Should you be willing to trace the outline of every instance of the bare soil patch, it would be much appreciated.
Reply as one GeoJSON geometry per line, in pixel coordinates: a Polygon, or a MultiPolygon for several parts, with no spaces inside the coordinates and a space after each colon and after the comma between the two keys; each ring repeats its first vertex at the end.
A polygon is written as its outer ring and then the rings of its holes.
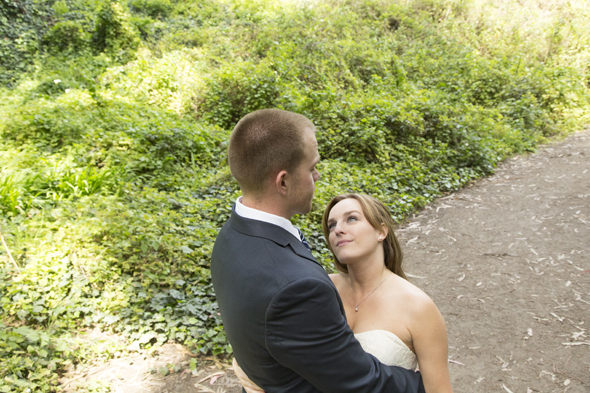
{"type": "MultiPolygon", "coordinates": [[[[154,351],[144,351],[89,365],[81,365],[77,368],[70,371],[60,380],[62,391],[66,393],[96,391],[103,391],[100,387],[109,388],[112,393],[172,393],[176,392],[187,393],[197,392],[230,393],[241,393],[241,386],[232,371],[230,365],[210,356],[197,356],[179,344],[166,344],[154,351]],[[197,357],[197,367],[196,372],[192,372],[189,361],[197,357]]],[[[104,340],[112,340],[114,336],[108,335],[104,340]]]]}
{"type": "MultiPolygon", "coordinates": [[[[449,334],[450,372],[455,393],[489,392],[516,393],[590,392],[590,222],[590,129],[540,148],[537,154],[512,158],[498,165],[495,175],[478,181],[459,191],[439,199],[411,218],[397,231],[405,253],[406,270],[412,281],[432,297],[444,316],[449,334]]],[[[181,393],[204,392],[241,392],[239,385],[230,367],[213,358],[199,357],[198,374],[193,376],[188,365],[193,355],[180,346],[167,344],[154,355],[136,354],[71,372],[61,381],[65,391],[72,392],[89,384],[92,379],[109,383],[112,392],[181,393]]]]}

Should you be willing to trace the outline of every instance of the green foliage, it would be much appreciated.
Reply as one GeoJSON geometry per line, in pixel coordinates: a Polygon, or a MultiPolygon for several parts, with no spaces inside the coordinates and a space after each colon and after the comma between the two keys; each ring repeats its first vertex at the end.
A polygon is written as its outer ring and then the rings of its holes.
{"type": "Polygon", "coordinates": [[[183,115],[193,112],[196,96],[201,93],[204,84],[202,72],[202,61],[196,51],[186,50],[168,52],[159,57],[154,55],[148,51],[139,51],[137,60],[124,66],[110,68],[100,76],[100,84],[118,96],[123,97],[130,95],[137,101],[154,106],[167,109],[178,114],[183,115]]]}
{"type": "Polygon", "coordinates": [[[202,114],[203,118],[226,129],[230,129],[246,114],[259,109],[274,107],[279,93],[276,73],[267,65],[263,63],[256,65],[246,63],[242,66],[236,64],[223,68],[209,79],[203,101],[198,107],[198,113],[202,114]]]}
{"type": "MultiPolygon", "coordinates": [[[[221,158],[218,147],[224,134],[221,130],[209,125],[195,122],[187,118],[181,118],[163,110],[147,110],[140,106],[116,100],[110,101],[101,97],[98,103],[86,93],[77,90],[65,91],[53,101],[44,97],[30,101],[19,107],[6,123],[5,137],[19,143],[32,143],[50,152],[76,150],[77,160],[101,168],[122,170],[142,177],[151,177],[157,172],[169,172],[175,169],[176,164],[193,165],[209,165],[221,158]]],[[[66,83],[55,79],[52,83],[60,85],[66,83]]],[[[42,85],[35,87],[38,92],[42,85]]]]}
{"type": "Polygon", "coordinates": [[[83,28],[79,22],[66,20],[67,21],[61,21],[52,26],[43,38],[43,45],[50,51],[54,53],[75,52],[83,51],[90,44],[90,35],[83,30],[83,28]]]}
{"type": "Polygon", "coordinates": [[[0,381],[0,392],[20,392],[25,393],[33,391],[46,392],[58,392],[58,379],[59,375],[56,371],[77,362],[83,357],[110,358],[116,353],[125,349],[114,342],[92,341],[88,344],[78,338],[74,338],[69,335],[58,335],[55,330],[49,329],[40,330],[22,326],[17,327],[0,324],[0,357],[3,361],[0,365],[0,372],[3,377],[0,381]]]}
{"type": "Polygon", "coordinates": [[[56,15],[56,16],[60,17],[66,14],[70,11],[70,9],[66,1],[64,0],[59,0],[54,3],[52,7],[56,15]]]}
{"type": "MultiPolygon", "coordinates": [[[[319,227],[323,206],[338,192],[366,192],[386,202],[398,223],[436,197],[494,171],[495,164],[511,154],[531,151],[546,138],[580,128],[589,119],[590,61],[590,11],[583,1],[552,0],[540,8],[536,0],[502,3],[489,0],[469,0],[451,4],[437,0],[413,0],[403,4],[375,0],[321,1],[306,3],[260,0],[189,1],[131,0],[128,4],[106,0],[64,0],[46,2],[0,0],[0,38],[1,75],[11,88],[0,89],[0,227],[19,267],[17,271],[0,248],[0,360],[0,391],[55,391],[56,376],[66,365],[98,357],[111,358],[123,345],[101,347],[73,337],[76,330],[97,327],[117,333],[126,339],[125,350],[148,349],[167,341],[181,342],[197,352],[231,354],[210,282],[209,262],[215,236],[228,217],[239,190],[226,165],[227,140],[231,129],[244,114],[264,107],[279,107],[306,115],[316,124],[321,163],[312,213],[293,220],[304,231],[319,260],[329,269],[332,261],[319,227]]],[[[109,388],[98,384],[88,390],[102,391],[109,388]]]]}
{"type": "Polygon", "coordinates": [[[33,0],[0,0],[0,85],[11,85],[20,75],[31,67],[38,49],[40,39],[46,31],[47,23],[51,16],[52,10],[46,2],[40,2],[33,0]]]}
{"type": "Polygon", "coordinates": [[[167,17],[174,8],[170,0],[131,0],[129,4],[132,9],[138,12],[144,13],[153,18],[163,18],[167,17]]]}
{"type": "Polygon", "coordinates": [[[123,63],[134,59],[136,50],[139,47],[140,41],[138,34],[134,26],[131,22],[131,18],[127,10],[123,4],[115,0],[108,0],[103,5],[99,11],[97,17],[96,31],[93,38],[95,48],[100,52],[104,51],[110,54],[119,62],[123,63]]]}
{"type": "Polygon", "coordinates": [[[98,193],[115,194],[119,193],[121,186],[120,182],[124,174],[116,169],[99,169],[93,166],[78,167],[65,160],[52,163],[50,159],[41,158],[35,168],[19,171],[13,174],[5,174],[0,182],[0,210],[4,213],[10,212],[15,214],[26,209],[54,204],[58,201],[77,198],[98,193]]]}
{"type": "Polygon", "coordinates": [[[43,391],[56,391],[58,375],[53,371],[70,363],[68,345],[66,341],[54,338],[47,331],[38,331],[25,326],[14,328],[8,327],[0,323],[0,356],[3,360],[0,369],[4,377],[0,382],[0,392],[22,392],[34,390],[43,391]]]}

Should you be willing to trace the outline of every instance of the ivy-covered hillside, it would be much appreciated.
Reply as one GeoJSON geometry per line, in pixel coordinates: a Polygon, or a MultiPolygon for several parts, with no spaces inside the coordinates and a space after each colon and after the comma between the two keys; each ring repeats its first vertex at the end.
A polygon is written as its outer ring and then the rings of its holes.
{"type": "Polygon", "coordinates": [[[55,391],[59,373],[71,364],[173,341],[203,353],[230,354],[210,282],[209,260],[215,238],[239,192],[226,164],[227,139],[234,125],[246,112],[275,106],[307,115],[317,125],[322,177],[318,183],[313,213],[295,220],[307,235],[317,257],[330,269],[330,257],[320,233],[321,209],[334,194],[351,191],[369,193],[386,202],[398,222],[436,197],[492,172],[496,163],[509,155],[530,151],[542,140],[579,129],[590,120],[590,8],[584,0],[155,0],[0,0],[0,233],[0,391],[55,391]],[[126,348],[91,345],[77,333],[95,326],[123,335],[129,341],[126,348]]]}

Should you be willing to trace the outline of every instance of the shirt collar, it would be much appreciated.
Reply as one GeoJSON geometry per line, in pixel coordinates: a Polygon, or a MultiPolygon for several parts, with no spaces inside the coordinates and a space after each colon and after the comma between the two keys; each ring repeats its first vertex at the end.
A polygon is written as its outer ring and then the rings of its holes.
{"type": "Polygon", "coordinates": [[[241,199],[243,197],[239,196],[236,201],[235,212],[241,217],[260,221],[276,225],[284,229],[301,241],[298,230],[294,227],[290,221],[282,217],[272,214],[248,207],[242,204],[241,199]]]}

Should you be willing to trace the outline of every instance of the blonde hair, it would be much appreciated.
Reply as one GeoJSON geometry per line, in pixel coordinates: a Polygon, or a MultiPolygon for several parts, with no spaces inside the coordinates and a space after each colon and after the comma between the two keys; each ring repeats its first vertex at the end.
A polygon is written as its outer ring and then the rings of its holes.
{"type": "Polygon", "coordinates": [[[391,271],[402,278],[408,279],[402,269],[403,254],[401,247],[394,232],[395,224],[385,204],[372,196],[361,194],[351,193],[336,196],[329,202],[324,212],[322,220],[322,229],[329,249],[332,253],[337,270],[343,273],[348,273],[348,269],[346,265],[341,263],[335,255],[328,239],[330,231],[328,227],[328,220],[330,212],[335,205],[341,201],[347,199],[354,199],[358,201],[361,206],[364,215],[373,228],[381,232],[384,225],[387,229],[387,235],[382,244],[384,252],[384,265],[391,271]]]}

